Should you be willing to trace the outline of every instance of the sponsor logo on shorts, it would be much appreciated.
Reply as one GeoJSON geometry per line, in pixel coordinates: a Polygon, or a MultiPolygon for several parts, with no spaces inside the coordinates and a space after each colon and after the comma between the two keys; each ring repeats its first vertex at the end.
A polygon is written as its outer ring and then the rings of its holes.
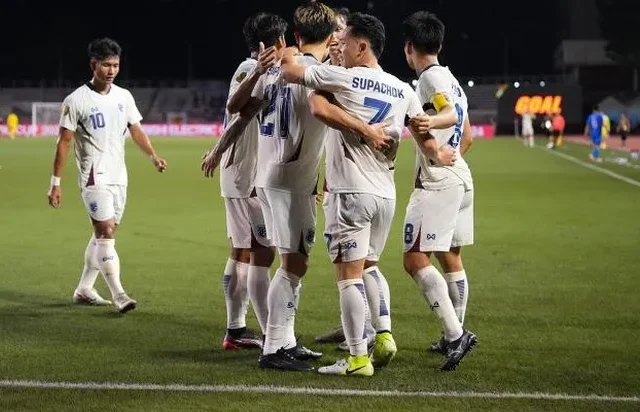
{"type": "Polygon", "coordinates": [[[98,207],[97,202],[94,201],[89,204],[90,211],[93,213],[95,213],[98,209],[98,207]]]}
{"type": "Polygon", "coordinates": [[[348,241],[343,243],[342,246],[343,248],[348,250],[357,248],[357,243],[354,239],[354,241],[348,241]]]}
{"type": "Polygon", "coordinates": [[[103,257],[102,260],[104,262],[105,262],[109,260],[113,260],[114,258],[114,256],[105,256],[107,257],[103,257]]]}
{"type": "Polygon", "coordinates": [[[427,233],[426,236],[426,240],[436,240],[436,234],[434,233],[427,233]]]}
{"type": "Polygon", "coordinates": [[[257,228],[257,232],[258,236],[262,238],[266,238],[267,234],[266,227],[265,225],[258,225],[257,228]]]}

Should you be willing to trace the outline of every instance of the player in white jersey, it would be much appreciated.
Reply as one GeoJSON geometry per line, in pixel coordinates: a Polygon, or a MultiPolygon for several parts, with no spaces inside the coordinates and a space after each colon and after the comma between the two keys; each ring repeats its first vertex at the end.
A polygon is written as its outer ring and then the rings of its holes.
{"type": "Polygon", "coordinates": [[[536,116],[530,111],[526,111],[528,112],[523,113],[521,117],[522,126],[522,130],[521,130],[523,142],[526,146],[531,147],[535,147],[534,135],[533,120],[536,116]]]}
{"type": "MultiPolygon", "coordinates": [[[[414,279],[431,308],[441,320],[444,331],[444,338],[440,349],[447,357],[440,370],[453,370],[477,341],[476,335],[462,328],[468,296],[467,276],[461,261],[461,247],[473,244],[473,183],[470,169],[462,156],[451,166],[435,165],[421,154],[417,152],[415,188],[407,207],[404,228],[404,254],[403,261],[405,269],[414,279]],[[444,277],[432,264],[430,259],[434,252],[446,273],[444,277]]],[[[457,80],[447,68],[439,65],[438,56],[442,46],[445,28],[443,23],[433,14],[426,12],[415,12],[402,23],[405,39],[405,53],[408,64],[419,76],[416,90],[430,117],[429,127],[439,146],[449,146],[459,151],[464,128],[470,129],[468,122],[468,105],[466,97],[457,80]]]]}
{"type": "Polygon", "coordinates": [[[136,302],[125,293],[120,281],[120,262],[115,247],[115,234],[122,217],[126,201],[127,175],[124,152],[126,131],[130,132],[133,140],[149,158],[158,171],[165,172],[167,161],[157,156],[148,137],[140,125],[141,117],[130,91],[112,84],[119,71],[121,48],[114,40],[104,38],[93,41],[89,46],[90,65],[93,71],[93,79],[74,91],[64,99],[60,123],[60,135],[57,142],[51,185],[48,195],[50,205],[55,208],[60,207],[62,198],[60,179],[72,139],[74,143],[76,161],[79,173],[78,180],[83,201],[91,220],[94,232],[85,251],[85,264],[79,284],[74,293],[74,301],[81,304],[102,305],[110,303],[99,296],[94,287],[99,271],[103,274],[112,296],[114,305],[122,314],[135,308],[136,302]]]}
{"type": "MultiPolygon", "coordinates": [[[[321,65],[303,67],[288,55],[282,61],[283,74],[288,81],[333,94],[338,104],[348,113],[372,124],[384,122],[388,124],[387,134],[393,138],[390,149],[382,153],[362,143],[360,136],[343,130],[330,130],[327,139],[326,180],[327,192],[324,202],[326,221],[325,235],[330,257],[336,266],[343,328],[350,353],[349,358],[318,370],[322,374],[350,376],[371,376],[374,372],[373,360],[381,366],[387,364],[395,354],[396,347],[390,332],[385,331],[377,335],[372,359],[367,355],[367,340],[364,333],[367,306],[363,274],[366,262],[378,262],[389,232],[395,208],[394,161],[405,118],[424,114],[418,98],[410,86],[382,70],[378,64],[378,59],[384,49],[385,33],[384,26],[376,17],[360,13],[350,14],[341,42],[344,67],[321,65]]],[[[430,139],[421,137],[420,142],[434,160],[447,157],[451,163],[452,151],[445,149],[439,153],[430,139]]],[[[388,292],[379,302],[388,309],[388,292]]],[[[310,100],[312,107],[316,104],[310,100]]]]}
{"type": "MultiPolygon", "coordinates": [[[[262,348],[262,338],[246,327],[246,314],[249,301],[251,301],[263,335],[266,330],[268,314],[267,296],[270,280],[269,268],[273,262],[274,254],[271,242],[267,237],[264,219],[254,185],[256,175],[258,123],[255,119],[248,124],[243,137],[226,149],[221,155],[220,185],[225,204],[227,231],[232,248],[223,273],[223,289],[225,296],[227,315],[227,331],[223,340],[223,349],[262,348]]],[[[246,20],[243,31],[251,56],[242,62],[233,75],[230,86],[228,101],[231,101],[244,80],[253,73],[263,74],[274,59],[265,62],[263,53],[264,45],[273,46],[285,35],[287,24],[280,16],[264,13],[257,13],[246,20]]],[[[234,117],[227,109],[225,116],[225,124],[229,123],[234,117]]]]}

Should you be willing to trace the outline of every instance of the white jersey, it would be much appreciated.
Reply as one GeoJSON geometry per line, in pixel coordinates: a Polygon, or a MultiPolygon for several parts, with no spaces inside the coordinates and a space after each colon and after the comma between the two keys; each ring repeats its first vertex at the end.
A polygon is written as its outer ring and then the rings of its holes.
{"type": "MultiPolygon", "coordinates": [[[[304,75],[304,83],[309,87],[333,93],[340,105],[351,115],[371,124],[390,121],[390,125],[387,129],[389,135],[399,142],[404,127],[405,115],[412,117],[424,113],[417,95],[408,84],[385,72],[380,68],[356,67],[347,69],[339,66],[319,65],[306,68],[304,75]]],[[[326,182],[328,191],[332,193],[366,193],[394,200],[396,196],[394,181],[395,155],[391,159],[379,152],[373,150],[362,141],[361,137],[353,134],[329,128],[327,139],[326,182]]]]}
{"type": "MultiPolygon", "coordinates": [[[[311,114],[308,102],[309,95],[313,90],[298,84],[287,84],[281,76],[281,68],[278,64],[269,69],[258,81],[251,96],[270,102],[260,115],[260,124],[258,154],[258,173],[255,186],[265,188],[309,195],[315,192],[318,180],[318,173],[328,127],[311,114]]],[[[321,65],[312,55],[297,56],[298,63],[305,66],[321,65]]]]}
{"type": "Polygon", "coordinates": [[[536,116],[530,113],[525,113],[523,114],[522,115],[522,129],[525,130],[533,130],[533,120],[536,116]]]}
{"type": "Polygon", "coordinates": [[[124,151],[126,134],[129,126],[140,122],[142,117],[136,106],[134,99],[129,91],[113,84],[107,94],[100,94],[89,82],[74,91],[64,99],[60,122],[60,126],[75,132],[75,139],[74,146],[76,161],[79,172],[79,185],[83,187],[95,185],[121,185],[126,186],[128,182],[124,151]]]}
{"type": "Polygon", "coordinates": [[[455,108],[457,115],[457,123],[450,128],[430,131],[435,138],[439,147],[447,144],[454,148],[458,154],[458,158],[453,166],[435,166],[432,161],[422,154],[420,150],[416,148],[416,187],[431,190],[438,190],[462,184],[468,189],[472,189],[473,183],[470,169],[464,158],[459,154],[464,122],[468,115],[468,105],[467,98],[458,81],[446,67],[434,65],[423,71],[419,78],[416,90],[419,97],[427,114],[435,114],[437,105],[442,104],[445,100],[455,108]]]}
{"type": "MultiPolygon", "coordinates": [[[[220,164],[220,183],[222,196],[226,198],[249,198],[254,188],[254,183],[256,174],[258,126],[258,120],[250,122],[239,139],[223,153],[220,164]]],[[[229,87],[228,99],[231,99],[238,89],[241,83],[254,69],[257,64],[256,60],[252,58],[248,58],[239,65],[234,74],[229,87]]],[[[237,114],[233,116],[227,111],[225,114],[225,126],[230,123],[237,114]]]]}

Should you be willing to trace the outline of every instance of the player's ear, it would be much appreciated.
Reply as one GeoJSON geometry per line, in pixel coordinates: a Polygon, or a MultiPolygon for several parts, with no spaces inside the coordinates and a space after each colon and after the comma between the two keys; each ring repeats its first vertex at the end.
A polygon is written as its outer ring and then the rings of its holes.
{"type": "Polygon", "coordinates": [[[301,44],[301,37],[299,33],[298,32],[294,32],[294,37],[296,46],[301,44]]]}
{"type": "Polygon", "coordinates": [[[96,62],[95,58],[91,58],[90,61],[90,68],[92,72],[95,71],[95,66],[96,62]]]}
{"type": "Polygon", "coordinates": [[[364,54],[366,51],[369,45],[364,41],[362,41],[358,43],[359,49],[359,54],[364,54]]]}

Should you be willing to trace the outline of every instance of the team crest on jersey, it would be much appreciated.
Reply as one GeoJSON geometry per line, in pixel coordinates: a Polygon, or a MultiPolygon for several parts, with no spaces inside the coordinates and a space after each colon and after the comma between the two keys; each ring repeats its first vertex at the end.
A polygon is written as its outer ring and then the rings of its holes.
{"type": "Polygon", "coordinates": [[[124,108],[123,104],[119,103],[118,106],[119,111],[122,112],[123,112],[124,108]]]}
{"type": "Polygon", "coordinates": [[[307,242],[311,243],[314,242],[315,238],[315,229],[313,228],[309,228],[311,229],[308,229],[306,238],[307,242]]]}
{"type": "Polygon", "coordinates": [[[266,238],[267,234],[266,227],[265,225],[258,225],[257,228],[257,232],[258,236],[262,238],[266,238]]]}
{"type": "Polygon", "coordinates": [[[247,74],[247,72],[242,72],[238,74],[238,75],[235,79],[236,82],[241,82],[246,78],[247,74]]]}
{"type": "Polygon", "coordinates": [[[89,207],[92,213],[95,213],[98,209],[98,207],[97,202],[91,202],[89,205],[89,207]]]}

